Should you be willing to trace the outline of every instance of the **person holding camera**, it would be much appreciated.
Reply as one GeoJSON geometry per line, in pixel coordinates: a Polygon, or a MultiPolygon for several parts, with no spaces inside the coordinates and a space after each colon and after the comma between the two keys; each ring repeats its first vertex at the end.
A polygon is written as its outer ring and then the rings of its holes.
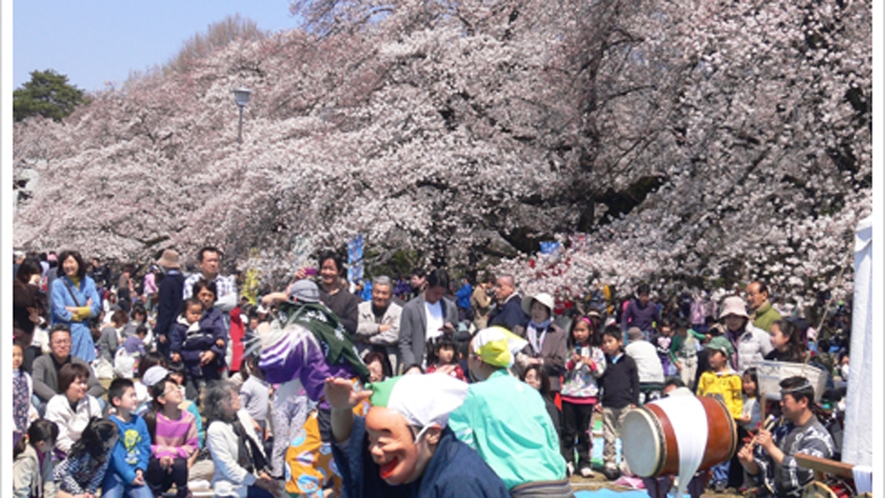
{"type": "Polygon", "coordinates": [[[342,259],[335,251],[325,250],[317,257],[321,268],[300,268],[295,272],[294,281],[309,279],[314,280],[318,274],[319,301],[331,310],[338,318],[351,339],[357,330],[359,314],[358,306],[360,301],[358,297],[346,289],[346,282],[343,278],[345,270],[342,259]]]}

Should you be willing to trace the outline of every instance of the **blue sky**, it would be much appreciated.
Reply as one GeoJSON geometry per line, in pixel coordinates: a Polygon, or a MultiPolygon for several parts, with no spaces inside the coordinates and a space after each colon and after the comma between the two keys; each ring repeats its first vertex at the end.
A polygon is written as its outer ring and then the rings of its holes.
{"type": "Polygon", "coordinates": [[[17,88],[29,80],[31,71],[51,69],[68,76],[70,83],[87,91],[101,90],[107,82],[124,82],[132,71],[142,71],[156,64],[162,64],[177,54],[184,42],[195,34],[206,32],[208,25],[238,13],[243,17],[253,20],[261,30],[277,31],[295,27],[298,21],[288,12],[289,0],[135,0],[16,0],[13,5],[13,87],[17,88]]]}

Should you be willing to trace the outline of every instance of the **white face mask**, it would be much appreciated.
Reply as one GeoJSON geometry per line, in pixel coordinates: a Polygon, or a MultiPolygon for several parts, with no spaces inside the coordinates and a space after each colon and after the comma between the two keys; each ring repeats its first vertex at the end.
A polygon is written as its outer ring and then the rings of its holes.
{"type": "Polygon", "coordinates": [[[422,435],[423,436],[430,427],[431,425],[429,424],[425,426],[417,433],[417,434],[414,439],[414,443],[416,446],[419,442],[422,435]]]}
{"type": "Polygon", "coordinates": [[[36,286],[40,284],[41,278],[40,274],[35,274],[30,277],[29,284],[34,285],[36,286]]]}

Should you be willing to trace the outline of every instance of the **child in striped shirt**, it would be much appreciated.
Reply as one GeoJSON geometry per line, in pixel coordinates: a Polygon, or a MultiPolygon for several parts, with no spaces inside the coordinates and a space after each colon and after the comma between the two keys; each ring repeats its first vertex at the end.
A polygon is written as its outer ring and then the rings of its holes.
{"type": "Polygon", "coordinates": [[[198,433],[194,415],[180,408],[183,397],[177,383],[168,376],[151,386],[152,405],[145,417],[152,439],[151,452],[147,475],[147,482],[154,494],[159,495],[168,490],[174,482],[177,490],[176,497],[187,497],[189,493],[187,485],[188,479],[188,468],[187,461],[198,449],[198,433]]]}

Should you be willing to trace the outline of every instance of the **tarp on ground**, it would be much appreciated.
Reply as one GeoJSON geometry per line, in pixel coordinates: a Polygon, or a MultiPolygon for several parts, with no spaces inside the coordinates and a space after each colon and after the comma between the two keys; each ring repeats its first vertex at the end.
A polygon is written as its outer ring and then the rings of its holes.
{"type": "MultiPolygon", "coordinates": [[[[649,498],[648,493],[644,490],[636,490],[618,491],[602,488],[594,491],[584,490],[574,492],[575,498],[649,498]]],[[[682,498],[690,498],[689,494],[685,494],[682,498]]],[[[667,496],[673,496],[672,494],[667,496]]]]}

